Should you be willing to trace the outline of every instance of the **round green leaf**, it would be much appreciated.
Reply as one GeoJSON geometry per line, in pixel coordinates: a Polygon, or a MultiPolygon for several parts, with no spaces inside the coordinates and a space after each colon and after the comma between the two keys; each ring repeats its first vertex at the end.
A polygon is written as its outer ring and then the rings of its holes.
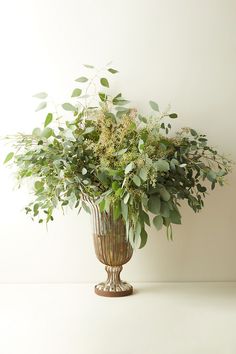
{"type": "Polygon", "coordinates": [[[158,111],[159,113],[159,107],[157,103],[153,101],[149,101],[149,103],[151,107],[154,111],[158,111]]]}
{"type": "Polygon", "coordinates": [[[79,97],[81,95],[82,91],[81,89],[77,88],[73,90],[71,98],[72,97],[79,97]]]}
{"type": "Polygon", "coordinates": [[[51,128],[47,127],[43,129],[41,136],[47,138],[48,138],[53,135],[53,130],[51,128]]]}
{"type": "Polygon", "coordinates": [[[44,127],[46,127],[52,122],[53,118],[53,117],[52,113],[48,113],[47,117],[46,118],[44,123],[44,127]]]}
{"type": "Polygon", "coordinates": [[[125,169],[125,174],[127,174],[132,171],[135,166],[133,162],[132,162],[128,164],[125,169]]]}
{"type": "Polygon", "coordinates": [[[101,85],[105,87],[109,88],[109,83],[107,79],[105,78],[101,78],[100,81],[101,85]]]}
{"type": "Polygon", "coordinates": [[[112,68],[109,68],[108,71],[113,74],[118,73],[118,71],[112,68]]]}
{"type": "Polygon", "coordinates": [[[83,76],[78,78],[74,81],[84,83],[88,81],[88,78],[83,76]]]}
{"type": "Polygon", "coordinates": [[[37,112],[41,110],[46,108],[47,106],[47,102],[44,101],[40,103],[37,107],[35,111],[37,112]]]}
{"type": "Polygon", "coordinates": [[[84,64],[83,63],[84,67],[91,69],[95,68],[94,67],[94,66],[88,64],[84,64]]]}
{"type": "Polygon", "coordinates": [[[156,228],[158,231],[162,228],[163,224],[163,219],[161,215],[158,215],[153,218],[153,223],[156,228]]]}
{"type": "Polygon", "coordinates": [[[161,203],[160,202],[160,196],[157,194],[153,194],[149,197],[148,204],[148,210],[154,214],[159,214],[160,210],[161,203]]]}
{"type": "Polygon", "coordinates": [[[171,210],[170,213],[169,217],[170,217],[171,222],[175,224],[181,224],[181,216],[178,211],[174,210],[171,210]]]}
{"type": "Polygon", "coordinates": [[[48,96],[49,95],[45,92],[40,92],[34,95],[33,96],[33,97],[41,99],[46,99],[48,96]]]}
{"type": "Polygon", "coordinates": [[[146,167],[142,167],[139,172],[139,175],[142,180],[145,181],[147,180],[148,172],[147,168],[146,167]]]}
{"type": "Polygon", "coordinates": [[[40,137],[41,135],[41,129],[39,128],[34,128],[32,132],[32,135],[36,137],[40,137]]]}
{"type": "Polygon", "coordinates": [[[163,187],[160,191],[160,195],[162,199],[162,200],[167,201],[170,199],[170,193],[164,188],[163,187]]]}
{"type": "Polygon", "coordinates": [[[9,152],[4,161],[4,164],[8,162],[13,158],[14,154],[14,152],[10,152],[10,154],[9,152]]]}
{"type": "Polygon", "coordinates": [[[71,104],[69,103],[64,103],[63,105],[62,103],[62,108],[67,111],[73,111],[73,112],[77,111],[77,108],[71,104]]]}
{"type": "Polygon", "coordinates": [[[34,185],[34,187],[36,191],[43,190],[44,184],[44,183],[40,181],[36,181],[34,185]]]}
{"type": "Polygon", "coordinates": [[[133,176],[133,181],[135,184],[135,185],[139,187],[141,185],[141,181],[139,177],[136,175],[133,176]]]}

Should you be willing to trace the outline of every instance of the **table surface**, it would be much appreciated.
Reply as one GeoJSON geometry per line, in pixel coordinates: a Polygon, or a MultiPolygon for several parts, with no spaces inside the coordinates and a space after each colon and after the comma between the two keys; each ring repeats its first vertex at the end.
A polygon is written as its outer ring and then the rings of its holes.
{"type": "Polygon", "coordinates": [[[134,295],[121,298],[108,298],[100,297],[94,294],[92,284],[0,284],[0,354],[7,354],[176,354],[236,354],[236,283],[136,283],[134,295]]]}

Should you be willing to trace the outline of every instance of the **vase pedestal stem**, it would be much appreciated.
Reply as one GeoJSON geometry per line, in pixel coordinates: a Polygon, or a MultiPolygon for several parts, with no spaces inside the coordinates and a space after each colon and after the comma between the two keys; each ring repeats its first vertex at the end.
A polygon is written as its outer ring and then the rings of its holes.
{"type": "Polygon", "coordinates": [[[97,295],[109,297],[119,297],[131,295],[133,292],[133,287],[129,284],[125,282],[120,279],[120,274],[123,268],[122,266],[111,266],[107,265],[105,268],[107,272],[107,280],[104,282],[100,283],[95,286],[95,292],[97,295]]]}

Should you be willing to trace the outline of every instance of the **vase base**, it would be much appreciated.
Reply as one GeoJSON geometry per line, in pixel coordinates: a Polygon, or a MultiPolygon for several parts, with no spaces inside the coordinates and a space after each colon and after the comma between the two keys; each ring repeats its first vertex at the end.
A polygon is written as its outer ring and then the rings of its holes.
{"type": "Polygon", "coordinates": [[[106,284],[107,283],[101,283],[95,286],[95,293],[100,296],[109,297],[122,297],[130,295],[134,294],[133,293],[133,288],[130,284],[123,282],[122,281],[122,286],[118,288],[114,289],[109,289],[106,284]]]}

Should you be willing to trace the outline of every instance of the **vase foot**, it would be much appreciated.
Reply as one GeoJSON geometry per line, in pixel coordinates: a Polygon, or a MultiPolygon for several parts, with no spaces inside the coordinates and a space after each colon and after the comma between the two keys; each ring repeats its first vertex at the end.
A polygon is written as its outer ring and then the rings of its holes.
{"type": "Polygon", "coordinates": [[[95,293],[100,296],[109,297],[121,297],[131,295],[133,292],[133,288],[130,284],[123,282],[122,283],[122,288],[116,289],[107,290],[107,287],[105,283],[101,283],[95,286],[95,293]]]}
{"type": "Polygon", "coordinates": [[[133,287],[128,283],[120,280],[120,273],[122,269],[122,266],[106,266],[105,268],[107,272],[108,276],[107,280],[104,282],[100,283],[95,286],[95,293],[98,295],[108,297],[121,297],[131,295],[133,292],[133,287]]]}

